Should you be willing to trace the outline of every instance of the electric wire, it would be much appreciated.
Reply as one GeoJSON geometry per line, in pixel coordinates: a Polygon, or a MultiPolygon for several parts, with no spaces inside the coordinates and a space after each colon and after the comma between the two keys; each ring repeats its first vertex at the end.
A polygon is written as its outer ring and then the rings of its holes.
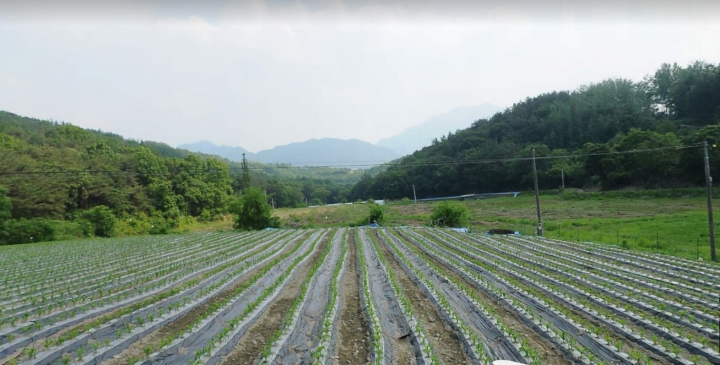
{"type": "MultiPolygon", "coordinates": [[[[406,163],[400,162],[373,163],[361,164],[336,164],[316,165],[308,163],[302,166],[290,165],[249,166],[247,170],[299,169],[304,170],[322,168],[365,168],[381,166],[394,167],[412,167],[458,165],[530,161],[533,157],[512,157],[514,158],[455,160],[449,160],[433,162],[410,162],[406,163]]],[[[703,144],[686,145],[629,150],[625,151],[614,151],[580,154],[536,156],[535,160],[546,160],[557,159],[630,154],[655,152],[673,150],[681,150],[704,147],[703,144]]],[[[138,171],[128,170],[110,170],[98,169],[96,170],[46,170],[24,171],[0,171],[0,176],[49,175],[105,174],[142,174],[138,171]]],[[[184,174],[191,175],[202,175],[220,172],[226,169],[213,169],[193,172],[180,169],[157,173],[144,173],[143,175],[148,176],[184,174]]],[[[237,171],[243,169],[240,167],[227,167],[228,171],[237,171]]]]}

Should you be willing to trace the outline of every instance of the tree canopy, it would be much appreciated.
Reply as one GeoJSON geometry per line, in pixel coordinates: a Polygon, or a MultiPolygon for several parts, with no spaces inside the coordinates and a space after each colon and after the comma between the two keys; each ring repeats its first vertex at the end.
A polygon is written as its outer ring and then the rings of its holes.
{"type": "Polygon", "coordinates": [[[351,186],[361,175],[349,169],[314,168],[307,170],[247,161],[244,165],[215,157],[187,151],[156,142],[128,140],[111,133],[84,129],[65,123],[38,120],[0,111],[0,181],[4,194],[0,194],[0,225],[4,221],[5,237],[0,243],[17,243],[37,241],[39,237],[54,239],[93,235],[166,233],[188,219],[207,221],[228,213],[229,203],[250,184],[268,192],[268,203],[273,199],[276,207],[292,207],[323,202],[334,203],[349,197],[351,186]],[[88,225],[90,212],[97,207],[103,207],[116,218],[117,229],[99,231],[88,225]],[[29,232],[32,223],[43,227],[34,233],[8,234],[8,229],[22,229],[29,232]]]}
{"type": "Polygon", "coordinates": [[[258,187],[249,187],[240,198],[237,203],[233,205],[232,211],[235,216],[234,228],[241,230],[258,230],[270,227],[279,227],[279,222],[277,218],[272,217],[272,210],[270,206],[265,200],[264,194],[258,187]]]}
{"type": "MultiPolygon", "coordinates": [[[[720,66],[698,62],[686,67],[665,64],[655,73],[638,82],[622,79],[607,80],[571,91],[552,92],[526,99],[487,120],[477,120],[470,128],[441,136],[429,146],[401,159],[399,165],[367,172],[351,190],[351,199],[384,198],[397,199],[412,195],[414,184],[419,198],[490,192],[531,189],[533,182],[531,165],[527,158],[533,145],[538,157],[583,155],[699,144],[703,140],[718,141],[720,118],[720,66]],[[496,160],[500,162],[458,163],[458,161],[496,160]]],[[[559,188],[563,174],[566,187],[614,189],[629,187],[653,188],[687,186],[703,181],[702,159],[698,148],[680,150],[672,149],[646,153],[539,159],[537,163],[540,188],[547,189],[559,188]]],[[[713,172],[720,168],[720,154],[714,149],[711,158],[713,172]]]]}

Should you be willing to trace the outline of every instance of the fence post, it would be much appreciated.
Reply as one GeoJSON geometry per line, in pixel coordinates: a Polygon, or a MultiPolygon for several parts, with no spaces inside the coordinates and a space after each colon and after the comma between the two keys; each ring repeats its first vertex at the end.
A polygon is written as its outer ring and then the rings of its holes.
{"type": "Polygon", "coordinates": [[[619,230],[616,230],[616,233],[617,245],[619,245],[619,230]]]}
{"type": "Polygon", "coordinates": [[[659,230],[656,230],[656,250],[660,251],[659,244],[659,230]]]}
{"type": "Polygon", "coordinates": [[[577,238],[578,243],[580,242],[579,231],[579,226],[576,226],[577,238]]]}

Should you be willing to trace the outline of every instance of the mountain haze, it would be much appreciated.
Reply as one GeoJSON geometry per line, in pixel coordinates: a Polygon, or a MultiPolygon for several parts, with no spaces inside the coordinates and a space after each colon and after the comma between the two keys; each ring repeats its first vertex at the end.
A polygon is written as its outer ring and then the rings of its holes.
{"type": "Polygon", "coordinates": [[[388,162],[401,156],[390,149],[355,139],[346,140],[331,138],[316,139],[279,146],[253,154],[240,147],[218,146],[206,141],[178,146],[191,151],[217,155],[233,161],[241,161],[243,151],[248,160],[266,163],[287,163],[295,165],[304,165],[313,166],[326,165],[335,166],[351,164],[371,164],[388,162]]]}
{"type": "Polygon", "coordinates": [[[241,147],[230,146],[222,145],[218,146],[209,141],[199,141],[201,142],[190,143],[179,145],[178,148],[185,149],[189,151],[219,156],[235,162],[241,162],[243,153],[245,153],[247,159],[253,160],[255,154],[248,151],[241,147]]]}
{"type": "Polygon", "coordinates": [[[426,146],[429,146],[434,138],[439,138],[449,132],[454,132],[459,129],[464,129],[469,127],[475,120],[490,118],[495,114],[502,111],[502,108],[492,104],[487,103],[476,106],[462,107],[456,108],[449,112],[432,117],[421,124],[411,127],[392,137],[378,141],[377,145],[391,149],[402,156],[410,154],[426,146]]]}

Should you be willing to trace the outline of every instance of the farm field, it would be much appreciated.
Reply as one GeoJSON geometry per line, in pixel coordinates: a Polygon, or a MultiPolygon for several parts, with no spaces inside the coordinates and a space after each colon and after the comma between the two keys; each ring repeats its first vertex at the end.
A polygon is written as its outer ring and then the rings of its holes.
{"type": "MultiPolygon", "coordinates": [[[[574,241],[588,241],[620,246],[625,241],[629,249],[659,252],[691,259],[701,258],[706,261],[710,260],[710,249],[708,243],[707,208],[704,191],[690,189],[674,191],[607,192],[580,194],[581,198],[553,194],[541,195],[545,237],[574,241]]],[[[462,202],[470,210],[470,227],[478,231],[499,228],[513,229],[527,235],[532,232],[537,222],[534,197],[532,193],[522,193],[515,198],[507,197],[462,202]]],[[[273,214],[279,217],[287,227],[319,228],[355,225],[368,216],[368,206],[361,204],[354,205],[322,206],[310,208],[276,209],[273,214]]],[[[437,203],[385,205],[386,225],[393,226],[409,225],[416,226],[429,224],[433,209],[437,203]]],[[[714,199],[716,211],[720,211],[720,195],[714,199]]],[[[716,220],[716,231],[720,231],[720,222],[716,220]]]]}
{"type": "Polygon", "coordinates": [[[209,232],[178,235],[71,241],[0,247],[0,364],[488,364],[499,358],[529,364],[719,364],[720,266],[668,256],[623,250],[618,247],[524,236],[484,236],[431,228],[321,228],[247,232],[209,232]]]}

